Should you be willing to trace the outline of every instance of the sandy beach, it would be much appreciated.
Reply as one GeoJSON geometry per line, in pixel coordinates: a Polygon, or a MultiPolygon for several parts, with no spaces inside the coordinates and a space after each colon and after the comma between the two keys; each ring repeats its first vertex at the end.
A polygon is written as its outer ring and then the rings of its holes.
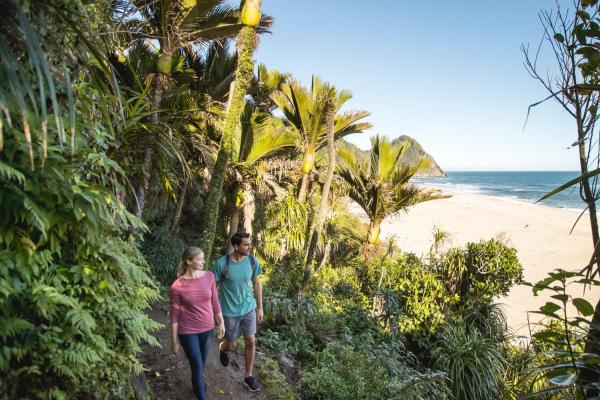
{"type": "MultiPolygon", "coordinates": [[[[453,192],[451,198],[422,203],[397,216],[386,219],[382,225],[382,239],[394,235],[397,243],[403,250],[423,255],[428,252],[432,243],[434,227],[439,227],[451,234],[451,242],[444,247],[462,246],[466,243],[499,236],[504,238],[516,249],[524,270],[524,279],[529,282],[536,282],[546,277],[547,273],[557,268],[572,270],[578,269],[587,264],[592,251],[592,242],[587,215],[583,216],[571,234],[570,229],[579,214],[575,211],[528,203],[510,199],[462,192],[453,192]]],[[[509,325],[518,335],[528,335],[528,312],[536,310],[548,300],[548,294],[534,297],[530,287],[520,285],[513,288],[508,296],[497,300],[504,307],[509,325]]],[[[594,306],[600,296],[600,289],[594,289],[583,296],[580,290],[570,293],[577,297],[586,297],[594,306]]],[[[529,321],[539,321],[539,315],[529,313],[529,321]]]]}

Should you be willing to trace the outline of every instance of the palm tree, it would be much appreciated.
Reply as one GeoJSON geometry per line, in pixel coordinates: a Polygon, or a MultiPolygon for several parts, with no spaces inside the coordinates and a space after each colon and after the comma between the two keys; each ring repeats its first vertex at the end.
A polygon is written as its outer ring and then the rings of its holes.
{"type": "MultiPolygon", "coordinates": [[[[153,53],[145,43],[136,43],[125,53],[109,56],[110,65],[125,101],[121,113],[129,117],[116,136],[119,145],[107,152],[108,157],[128,169],[128,185],[138,192],[145,177],[158,177],[157,181],[165,183],[166,188],[172,187],[182,178],[185,182],[189,176],[189,170],[182,147],[182,137],[176,134],[186,122],[182,115],[192,114],[190,108],[183,97],[168,91],[167,101],[163,97],[162,108],[168,111],[169,118],[156,119],[152,96],[152,82],[146,79],[153,74],[154,66],[152,61],[153,53]],[[144,159],[148,150],[153,154],[153,162],[144,166],[144,159]]],[[[142,209],[135,194],[129,204],[137,213],[142,209]]],[[[180,92],[179,88],[172,92],[180,92]]],[[[146,191],[142,199],[146,197],[146,191]]]]}
{"type": "MultiPolygon", "coordinates": [[[[190,108],[196,109],[187,117],[180,115],[176,116],[178,123],[183,126],[181,131],[186,148],[187,162],[198,169],[198,174],[209,178],[217,156],[222,129],[222,125],[229,88],[234,78],[237,61],[236,55],[230,52],[229,40],[222,42],[213,42],[206,52],[199,56],[195,54],[191,54],[186,58],[189,69],[185,71],[189,79],[188,85],[182,85],[181,98],[191,100],[190,108]]],[[[171,226],[172,233],[177,229],[188,189],[193,182],[185,178],[181,183],[174,217],[171,226]]],[[[183,84],[185,79],[179,79],[183,84]]],[[[179,110],[186,108],[182,106],[179,110]]]]}
{"type": "Polygon", "coordinates": [[[334,174],[335,166],[335,151],[334,122],[336,97],[337,93],[335,88],[329,86],[329,90],[325,90],[326,95],[324,111],[327,141],[328,159],[328,165],[321,195],[320,206],[317,214],[316,223],[312,230],[306,258],[303,279],[298,292],[298,298],[302,298],[307,287],[311,275],[313,260],[315,255],[320,234],[324,224],[328,209],[328,203],[329,193],[334,174]]]}
{"type": "Polygon", "coordinates": [[[380,226],[383,219],[418,203],[443,197],[439,191],[422,189],[408,182],[417,172],[427,166],[427,162],[423,159],[415,165],[404,165],[403,156],[410,145],[406,143],[395,145],[385,137],[375,136],[371,140],[370,160],[366,161],[358,159],[353,152],[346,150],[337,151],[340,163],[337,169],[338,175],[345,180],[349,187],[349,195],[366,213],[370,221],[367,241],[370,245],[379,243],[380,226]]]}
{"type": "MultiPolygon", "coordinates": [[[[291,78],[287,79],[281,86],[280,90],[275,91],[271,96],[273,101],[282,112],[294,130],[298,138],[298,147],[302,150],[303,156],[301,185],[298,194],[298,202],[303,203],[306,199],[311,171],[313,170],[316,151],[325,146],[327,137],[324,114],[325,110],[325,100],[330,87],[317,77],[313,76],[310,90],[306,89],[297,81],[291,78]]],[[[353,133],[359,133],[372,127],[369,122],[357,122],[371,114],[366,111],[359,111],[339,113],[340,109],[353,95],[348,91],[343,90],[336,93],[334,104],[334,125],[333,130],[334,140],[353,133]]]]}
{"type": "Polygon", "coordinates": [[[281,119],[259,111],[256,105],[248,101],[241,117],[241,128],[234,138],[234,152],[228,172],[232,189],[227,191],[233,194],[230,218],[230,236],[238,230],[240,213],[243,211],[244,228],[248,233],[252,233],[252,221],[254,217],[254,200],[259,192],[269,192],[281,197],[285,190],[279,186],[276,178],[269,172],[266,164],[275,157],[280,156],[295,149],[295,137],[281,119]]]}
{"type": "MultiPolygon", "coordinates": [[[[152,100],[154,112],[151,116],[151,123],[158,125],[163,93],[173,86],[173,72],[181,68],[185,60],[185,54],[197,53],[212,40],[221,40],[235,36],[245,26],[239,21],[240,10],[230,6],[226,0],[186,1],[123,0],[114,2],[115,13],[127,27],[128,32],[132,32],[131,43],[147,42],[156,49],[153,55],[155,69],[148,78],[152,83],[152,100]]],[[[142,215],[145,205],[145,198],[150,182],[150,171],[154,155],[151,147],[145,147],[142,168],[144,174],[136,192],[138,206],[136,212],[138,216],[142,215]]],[[[260,22],[257,32],[264,32],[271,23],[271,19],[265,16],[260,22]]]]}
{"type": "Polygon", "coordinates": [[[267,65],[260,63],[257,68],[257,73],[248,94],[251,96],[254,102],[261,111],[270,113],[277,107],[271,96],[277,91],[281,89],[282,85],[292,76],[288,73],[282,73],[274,69],[269,70],[266,66],[267,65]]]}
{"type": "Polygon", "coordinates": [[[216,229],[222,191],[227,166],[232,155],[234,133],[238,126],[245,97],[252,81],[254,64],[252,57],[257,42],[256,29],[261,21],[261,0],[243,0],[240,22],[244,25],[237,37],[237,45],[238,61],[234,80],[230,88],[229,97],[218,156],[216,161],[206,202],[206,206],[203,217],[204,230],[202,234],[202,241],[201,246],[204,251],[206,259],[210,260],[216,229]]]}

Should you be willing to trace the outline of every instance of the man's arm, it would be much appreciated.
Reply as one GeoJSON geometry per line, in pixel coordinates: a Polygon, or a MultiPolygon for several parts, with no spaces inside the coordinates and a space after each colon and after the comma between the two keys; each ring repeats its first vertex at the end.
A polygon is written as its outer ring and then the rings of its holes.
{"type": "Polygon", "coordinates": [[[263,312],[262,291],[262,284],[260,279],[260,275],[256,275],[253,279],[253,282],[254,294],[256,298],[257,306],[257,322],[262,322],[264,314],[263,312]]]}

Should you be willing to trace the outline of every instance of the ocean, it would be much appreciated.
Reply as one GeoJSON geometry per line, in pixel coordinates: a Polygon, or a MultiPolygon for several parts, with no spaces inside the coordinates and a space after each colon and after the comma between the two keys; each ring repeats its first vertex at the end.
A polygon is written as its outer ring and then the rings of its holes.
{"type": "MultiPolygon", "coordinates": [[[[430,185],[449,190],[483,194],[487,195],[510,198],[517,200],[534,203],[547,193],[579,175],[578,171],[493,171],[477,172],[467,171],[461,172],[460,171],[447,172],[448,177],[425,177],[413,178],[413,183],[430,185]]],[[[539,203],[554,207],[583,210],[585,206],[579,195],[579,186],[577,185],[539,203]]]]}

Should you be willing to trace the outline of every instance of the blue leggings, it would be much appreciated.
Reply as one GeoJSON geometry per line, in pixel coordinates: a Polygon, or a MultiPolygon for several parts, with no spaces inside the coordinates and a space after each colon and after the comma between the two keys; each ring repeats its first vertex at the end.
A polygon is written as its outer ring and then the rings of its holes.
{"type": "Polygon", "coordinates": [[[189,362],[191,369],[192,384],[196,397],[200,400],[206,400],[204,372],[205,365],[213,332],[212,328],[211,330],[202,333],[179,335],[179,339],[189,362]]]}

